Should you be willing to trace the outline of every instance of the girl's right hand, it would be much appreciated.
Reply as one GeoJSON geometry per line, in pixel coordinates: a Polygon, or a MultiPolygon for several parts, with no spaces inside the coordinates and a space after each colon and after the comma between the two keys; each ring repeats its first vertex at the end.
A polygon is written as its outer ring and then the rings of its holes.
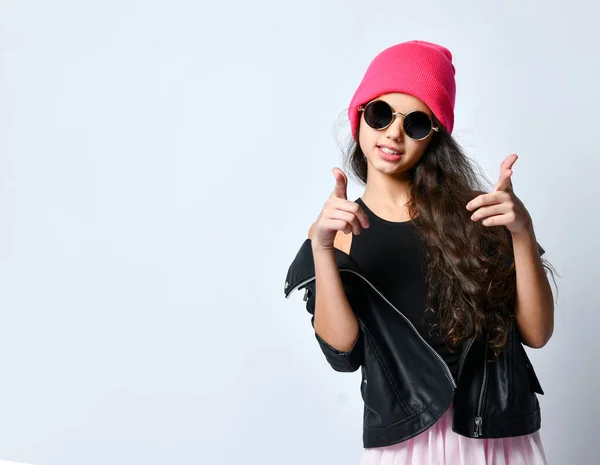
{"type": "Polygon", "coordinates": [[[367,215],[358,203],[347,200],[347,178],[344,172],[338,168],[333,168],[334,176],[336,180],[335,189],[329,197],[315,222],[311,227],[311,236],[312,248],[316,247],[329,250],[333,249],[333,245],[335,237],[338,231],[342,231],[346,234],[352,232],[356,235],[360,234],[362,228],[369,228],[369,221],[367,215]]]}

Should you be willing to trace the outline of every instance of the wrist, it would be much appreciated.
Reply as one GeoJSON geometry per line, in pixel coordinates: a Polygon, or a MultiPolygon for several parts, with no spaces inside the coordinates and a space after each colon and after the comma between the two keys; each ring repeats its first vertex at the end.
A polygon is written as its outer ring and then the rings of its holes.
{"type": "Polygon", "coordinates": [[[532,238],[535,240],[534,228],[532,219],[528,214],[522,222],[520,226],[516,232],[514,230],[510,230],[513,239],[525,238],[529,239],[532,238]]]}
{"type": "Polygon", "coordinates": [[[314,243],[313,242],[312,247],[313,255],[333,255],[334,251],[332,250],[334,250],[333,246],[329,247],[325,247],[321,245],[314,243]]]}
{"type": "Polygon", "coordinates": [[[527,245],[536,243],[536,239],[535,234],[532,227],[524,232],[520,233],[512,233],[512,239],[513,245],[527,245]]]}

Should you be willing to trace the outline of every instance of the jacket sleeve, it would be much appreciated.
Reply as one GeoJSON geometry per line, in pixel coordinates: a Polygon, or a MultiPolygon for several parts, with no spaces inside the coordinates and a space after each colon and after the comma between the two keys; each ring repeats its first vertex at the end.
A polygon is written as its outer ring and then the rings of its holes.
{"type": "MultiPolygon", "coordinates": [[[[364,348],[364,334],[362,329],[359,325],[359,333],[351,349],[346,352],[336,349],[323,340],[315,331],[315,336],[323,353],[327,361],[334,370],[340,372],[354,372],[359,369],[363,362],[364,348]]],[[[315,282],[314,280],[306,285],[306,309],[312,315],[311,322],[314,330],[315,292],[315,282]]]]}
{"type": "Polygon", "coordinates": [[[540,257],[541,256],[543,256],[545,252],[545,251],[541,245],[536,241],[538,248],[540,257]]]}

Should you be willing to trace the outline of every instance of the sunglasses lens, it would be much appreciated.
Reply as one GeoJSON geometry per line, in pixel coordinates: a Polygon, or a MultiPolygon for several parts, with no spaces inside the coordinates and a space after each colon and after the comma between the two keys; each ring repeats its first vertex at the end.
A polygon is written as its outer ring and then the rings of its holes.
{"type": "Polygon", "coordinates": [[[427,114],[418,110],[407,115],[404,120],[404,130],[407,136],[413,139],[422,139],[428,136],[432,128],[431,120],[427,114]]]}
{"type": "Polygon", "coordinates": [[[385,101],[373,101],[366,106],[364,113],[364,117],[367,124],[374,129],[382,129],[389,125],[392,121],[393,115],[391,107],[385,101]]]}

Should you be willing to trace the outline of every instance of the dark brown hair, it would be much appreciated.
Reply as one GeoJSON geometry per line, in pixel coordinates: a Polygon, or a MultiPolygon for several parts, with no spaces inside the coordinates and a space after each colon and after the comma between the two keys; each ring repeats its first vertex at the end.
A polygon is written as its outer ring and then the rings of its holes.
{"type": "MultiPolygon", "coordinates": [[[[430,141],[426,150],[419,162],[411,170],[411,183],[408,206],[411,219],[419,215],[418,229],[426,245],[428,264],[428,288],[427,311],[437,313],[437,322],[432,327],[453,352],[464,339],[474,336],[484,343],[489,330],[489,346],[493,349],[495,359],[506,346],[508,335],[515,318],[516,277],[510,231],[504,226],[485,226],[479,221],[471,221],[472,212],[465,209],[466,204],[479,194],[491,191],[483,186],[482,179],[489,183],[481,171],[477,174],[475,170],[478,165],[466,156],[456,141],[436,120],[439,130],[430,141]]],[[[351,175],[364,185],[367,179],[367,162],[359,144],[352,139],[345,152],[345,164],[351,175]]],[[[550,264],[542,257],[543,267],[554,275],[550,264]]]]}

